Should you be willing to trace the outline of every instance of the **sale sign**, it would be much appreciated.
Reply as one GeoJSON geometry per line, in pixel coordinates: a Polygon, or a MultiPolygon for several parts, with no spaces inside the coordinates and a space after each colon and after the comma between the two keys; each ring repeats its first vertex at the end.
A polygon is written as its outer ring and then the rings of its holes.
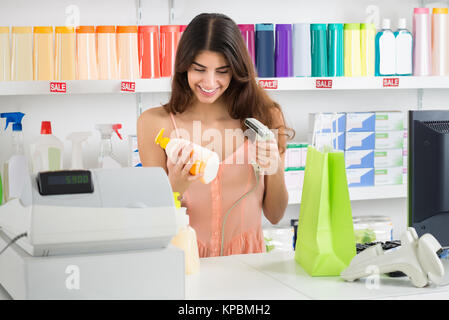
{"type": "Polygon", "coordinates": [[[334,82],[330,79],[317,79],[316,82],[316,88],[319,89],[332,89],[333,83],[334,82]]]}
{"type": "Polygon", "coordinates": [[[66,93],[67,91],[67,84],[64,82],[50,82],[50,92],[53,93],[66,93]]]}
{"type": "Polygon", "coordinates": [[[259,80],[258,84],[264,89],[278,89],[278,81],[276,80],[259,80]]]}
{"type": "Polygon", "coordinates": [[[383,87],[399,87],[399,78],[384,78],[383,81],[383,87]]]}
{"type": "Polygon", "coordinates": [[[135,92],[135,82],[123,81],[121,83],[121,91],[124,92],[135,92]]]}

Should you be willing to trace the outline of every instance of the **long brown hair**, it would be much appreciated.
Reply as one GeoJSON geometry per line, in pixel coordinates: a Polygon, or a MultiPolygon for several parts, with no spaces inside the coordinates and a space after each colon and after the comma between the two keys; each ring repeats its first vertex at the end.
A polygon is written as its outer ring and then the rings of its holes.
{"type": "MultiPolygon", "coordinates": [[[[256,82],[256,71],[239,28],[233,20],[225,15],[214,13],[203,13],[196,16],[189,24],[185,30],[179,42],[175,60],[174,73],[172,83],[171,97],[168,103],[163,106],[168,113],[181,113],[190,107],[194,99],[194,95],[189,86],[187,78],[187,72],[198,53],[205,50],[222,53],[228,62],[232,73],[232,78],[228,89],[222,94],[231,118],[240,120],[242,130],[245,131],[244,119],[250,117],[256,118],[271,129],[278,129],[278,133],[289,135],[291,139],[295,135],[293,130],[285,126],[285,119],[279,104],[272,100],[268,95],[256,82]],[[281,114],[283,125],[273,128],[274,114],[281,114]],[[286,134],[288,130],[291,134],[286,134]]],[[[285,151],[281,145],[281,154],[285,151]]]]}

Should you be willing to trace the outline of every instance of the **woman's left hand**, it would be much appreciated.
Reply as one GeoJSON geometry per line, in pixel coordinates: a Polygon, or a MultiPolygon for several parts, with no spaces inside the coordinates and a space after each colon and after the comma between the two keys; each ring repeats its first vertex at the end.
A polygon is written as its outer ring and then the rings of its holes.
{"type": "Polygon", "coordinates": [[[259,166],[262,170],[264,174],[269,175],[277,173],[280,168],[282,164],[277,142],[276,139],[261,141],[263,140],[256,140],[253,144],[253,151],[255,151],[253,159],[259,166]]]}

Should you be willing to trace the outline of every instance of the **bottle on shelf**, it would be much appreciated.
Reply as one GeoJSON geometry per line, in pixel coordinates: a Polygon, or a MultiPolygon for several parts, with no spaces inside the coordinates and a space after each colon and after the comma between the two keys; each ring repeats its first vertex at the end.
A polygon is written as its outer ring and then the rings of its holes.
{"type": "Polygon", "coordinates": [[[375,76],[375,46],[376,28],[373,23],[360,23],[361,37],[361,76],[367,76],[371,77],[375,76]]]}
{"type": "Polygon", "coordinates": [[[9,27],[0,27],[0,81],[9,81],[11,73],[10,66],[11,61],[10,60],[10,44],[9,31],[9,27]]]}
{"type": "Polygon", "coordinates": [[[312,65],[311,76],[314,77],[327,77],[328,75],[327,64],[328,66],[327,55],[327,24],[310,24],[311,36],[311,67],[312,65]]]}
{"type": "Polygon", "coordinates": [[[294,77],[311,77],[311,53],[310,49],[311,45],[310,34],[310,23],[294,23],[293,26],[293,35],[292,33],[293,40],[292,49],[293,59],[294,77]]]}
{"type": "Polygon", "coordinates": [[[100,132],[101,138],[100,147],[100,151],[98,159],[99,167],[102,168],[118,168],[122,167],[118,160],[116,159],[112,149],[112,136],[114,132],[121,140],[122,137],[118,130],[122,128],[122,124],[98,124],[94,127],[100,132]]]}
{"type": "Polygon", "coordinates": [[[43,27],[34,27],[34,43],[33,76],[33,80],[54,80],[54,55],[53,32],[53,27],[49,26],[45,26],[43,27]]]}
{"type": "Polygon", "coordinates": [[[151,25],[147,26],[138,26],[138,39],[139,55],[140,77],[143,79],[160,78],[160,62],[159,58],[160,54],[159,45],[159,34],[157,25],[151,25]]]}
{"type": "Polygon", "coordinates": [[[118,79],[117,45],[116,34],[116,30],[115,26],[96,26],[97,44],[98,68],[98,75],[100,80],[109,80],[118,79]]]}
{"type": "Polygon", "coordinates": [[[358,77],[362,75],[361,66],[361,40],[360,23],[344,23],[344,71],[345,69],[344,75],[347,77],[358,77]]]}
{"type": "Polygon", "coordinates": [[[395,75],[396,71],[396,61],[395,38],[394,34],[391,28],[391,23],[390,19],[383,19],[382,24],[382,29],[377,33],[376,38],[376,76],[388,76],[395,75]]]}
{"type": "Polygon", "coordinates": [[[328,25],[327,38],[328,36],[328,77],[339,77],[344,76],[344,33],[343,24],[334,23],[328,25]]]}
{"type": "Polygon", "coordinates": [[[73,132],[68,135],[66,139],[72,142],[72,150],[71,165],[70,170],[84,169],[83,161],[82,156],[82,143],[84,142],[92,135],[91,132],[73,132]]]}
{"type": "Polygon", "coordinates": [[[255,43],[256,49],[256,67],[258,76],[263,78],[266,77],[275,77],[274,48],[274,25],[270,23],[255,24],[255,35],[256,39],[255,43]]]}
{"type": "Polygon", "coordinates": [[[33,80],[33,31],[32,27],[12,27],[11,56],[11,80],[16,81],[29,81],[33,80]]]}
{"type": "Polygon", "coordinates": [[[398,24],[398,29],[395,33],[396,55],[396,75],[403,76],[411,76],[413,73],[413,37],[410,31],[407,30],[406,25],[406,18],[400,18],[398,24]]]}
{"type": "Polygon", "coordinates": [[[292,45],[292,24],[276,24],[275,31],[275,77],[292,77],[293,75],[292,45]]]}
{"type": "Polygon", "coordinates": [[[95,34],[95,30],[94,26],[78,26],[76,29],[76,60],[77,64],[76,73],[76,80],[98,80],[97,58],[96,41],[95,34]]]}
{"type": "Polygon", "coordinates": [[[429,15],[429,8],[415,8],[413,18],[413,37],[414,41],[413,46],[413,72],[414,76],[427,76],[431,75],[431,31],[431,27],[429,15]]]}
{"type": "Polygon", "coordinates": [[[74,27],[58,26],[55,29],[55,71],[54,80],[75,80],[76,78],[75,66],[76,52],[76,36],[74,27]]]}
{"type": "Polygon", "coordinates": [[[431,37],[432,75],[437,76],[443,76],[448,75],[449,68],[448,57],[449,52],[448,41],[448,30],[449,26],[448,21],[448,8],[433,8],[432,12],[431,25],[431,37]]]}
{"type": "Polygon", "coordinates": [[[160,38],[161,44],[160,48],[161,56],[161,77],[171,77],[174,73],[174,66],[176,53],[181,34],[179,25],[160,25],[160,38]]]}
{"type": "Polygon", "coordinates": [[[43,171],[54,171],[63,169],[63,154],[64,146],[61,140],[52,134],[52,129],[50,121],[42,121],[41,126],[41,134],[37,140],[30,147],[30,153],[32,161],[32,167],[33,173],[37,173],[43,171]]]}
{"type": "Polygon", "coordinates": [[[131,80],[140,78],[139,66],[138,47],[138,26],[117,26],[116,30],[117,36],[117,48],[118,70],[118,75],[120,79],[124,79],[131,80]]]}

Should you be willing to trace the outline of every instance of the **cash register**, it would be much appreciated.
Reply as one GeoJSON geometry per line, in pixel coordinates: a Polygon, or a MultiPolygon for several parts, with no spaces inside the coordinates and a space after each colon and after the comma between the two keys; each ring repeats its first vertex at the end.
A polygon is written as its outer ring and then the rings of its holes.
{"type": "Polygon", "coordinates": [[[42,172],[30,175],[25,181],[21,197],[10,200],[0,206],[0,249],[12,244],[0,256],[0,283],[14,299],[184,299],[184,256],[182,251],[170,245],[170,241],[177,231],[173,194],[165,171],[158,167],[140,168],[101,169],[42,172]],[[11,240],[17,240],[13,245],[11,240]]]}

